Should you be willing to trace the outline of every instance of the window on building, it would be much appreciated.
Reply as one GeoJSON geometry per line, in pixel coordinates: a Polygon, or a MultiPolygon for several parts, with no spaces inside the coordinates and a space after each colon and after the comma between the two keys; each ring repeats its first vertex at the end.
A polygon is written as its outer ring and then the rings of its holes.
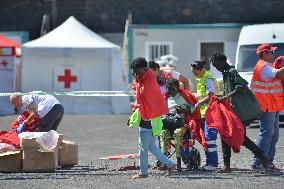
{"type": "Polygon", "coordinates": [[[149,60],[154,60],[160,57],[161,56],[170,54],[174,53],[172,51],[172,43],[170,42],[146,42],[146,58],[149,60]]]}
{"type": "Polygon", "coordinates": [[[224,53],[224,43],[222,42],[208,42],[204,43],[200,43],[200,58],[201,60],[205,60],[206,62],[205,68],[208,69],[210,69],[209,59],[212,54],[217,52],[222,53],[224,53]]]}

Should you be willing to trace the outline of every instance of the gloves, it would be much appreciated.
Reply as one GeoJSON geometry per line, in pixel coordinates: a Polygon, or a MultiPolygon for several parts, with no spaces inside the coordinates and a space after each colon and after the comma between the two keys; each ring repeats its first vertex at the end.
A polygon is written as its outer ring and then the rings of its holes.
{"type": "Polygon", "coordinates": [[[17,133],[18,134],[19,134],[25,130],[25,123],[23,122],[21,123],[19,123],[19,127],[16,129],[17,133]]]}

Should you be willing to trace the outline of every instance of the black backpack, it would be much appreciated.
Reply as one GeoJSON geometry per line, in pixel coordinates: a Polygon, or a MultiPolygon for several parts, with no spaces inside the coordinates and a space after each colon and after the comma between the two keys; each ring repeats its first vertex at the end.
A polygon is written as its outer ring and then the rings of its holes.
{"type": "Polygon", "coordinates": [[[173,114],[174,113],[170,113],[166,114],[163,118],[162,116],[163,128],[164,129],[168,129],[166,130],[174,131],[175,129],[183,127],[185,123],[184,119],[178,114],[177,113],[173,114]]]}

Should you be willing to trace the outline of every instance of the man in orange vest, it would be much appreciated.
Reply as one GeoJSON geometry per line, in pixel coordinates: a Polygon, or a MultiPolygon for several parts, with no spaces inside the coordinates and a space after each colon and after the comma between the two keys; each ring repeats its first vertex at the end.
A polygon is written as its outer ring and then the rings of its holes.
{"type": "MultiPolygon", "coordinates": [[[[284,78],[284,68],[277,69],[273,67],[272,63],[274,62],[274,52],[277,47],[272,47],[269,43],[264,43],[257,48],[256,52],[259,56],[259,60],[255,66],[251,83],[251,90],[254,94],[259,102],[263,114],[260,118],[260,132],[258,137],[257,144],[262,151],[264,156],[268,157],[270,162],[269,169],[271,171],[276,171],[278,170],[273,163],[274,158],[276,150],[276,144],[278,140],[279,136],[279,111],[284,110],[284,98],[283,87],[281,83],[281,78],[284,78]]],[[[261,163],[258,158],[254,157],[252,168],[256,171],[262,170],[261,163]]]]}

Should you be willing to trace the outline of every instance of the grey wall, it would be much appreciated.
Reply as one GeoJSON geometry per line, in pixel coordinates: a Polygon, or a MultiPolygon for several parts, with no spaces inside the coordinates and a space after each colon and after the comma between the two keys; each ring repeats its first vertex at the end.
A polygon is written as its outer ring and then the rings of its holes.
{"type": "Polygon", "coordinates": [[[84,24],[93,30],[98,33],[102,33],[123,32],[126,18],[128,10],[132,12],[133,24],[186,24],[209,23],[256,23],[283,22],[284,18],[284,0],[267,0],[269,1],[258,0],[168,0],[78,0],[0,0],[0,31],[29,31],[31,39],[39,37],[41,27],[42,17],[45,13],[51,15],[51,20],[53,28],[59,25],[70,16],[73,15],[84,24]]]}

